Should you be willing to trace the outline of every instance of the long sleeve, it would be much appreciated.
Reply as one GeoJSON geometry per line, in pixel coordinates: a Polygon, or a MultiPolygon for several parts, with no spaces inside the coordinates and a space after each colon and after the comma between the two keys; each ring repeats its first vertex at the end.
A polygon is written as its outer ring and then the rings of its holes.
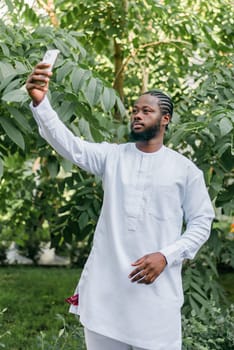
{"type": "Polygon", "coordinates": [[[186,226],[186,230],[178,240],[159,251],[166,257],[168,265],[175,265],[182,262],[185,259],[193,259],[200,248],[207,240],[210,234],[211,224],[214,217],[214,211],[206,188],[202,172],[196,169],[196,174],[189,174],[187,184],[185,190],[185,194],[183,204],[184,215],[186,226]]]}
{"type": "Polygon", "coordinates": [[[30,107],[34,117],[38,125],[40,135],[62,156],[83,169],[89,172],[100,176],[103,174],[105,163],[105,159],[108,152],[115,146],[104,142],[99,144],[85,141],[76,136],[65,126],[51,106],[46,96],[45,99],[35,108],[31,103],[30,107]]]}

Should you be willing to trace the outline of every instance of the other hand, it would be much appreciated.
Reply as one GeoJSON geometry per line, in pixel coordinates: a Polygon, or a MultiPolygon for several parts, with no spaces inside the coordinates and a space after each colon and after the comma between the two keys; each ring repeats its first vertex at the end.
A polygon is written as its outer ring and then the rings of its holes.
{"type": "Polygon", "coordinates": [[[44,98],[48,90],[49,82],[52,72],[48,71],[49,66],[51,65],[43,63],[38,63],[35,67],[31,74],[28,78],[26,84],[26,88],[30,97],[31,97],[33,101],[33,105],[36,106],[40,104],[40,103],[44,98]]]}
{"type": "Polygon", "coordinates": [[[128,276],[131,280],[131,282],[136,282],[140,283],[149,284],[153,283],[156,279],[162,272],[167,264],[167,262],[165,256],[159,252],[154,253],[148,254],[142,257],[133,263],[131,265],[136,267],[128,276]]]}

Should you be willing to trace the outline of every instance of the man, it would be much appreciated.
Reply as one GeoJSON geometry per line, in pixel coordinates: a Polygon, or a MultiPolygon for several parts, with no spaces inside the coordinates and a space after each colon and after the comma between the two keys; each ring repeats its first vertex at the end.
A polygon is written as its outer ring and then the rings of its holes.
{"type": "Polygon", "coordinates": [[[46,95],[51,74],[45,70],[49,65],[38,64],[27,81],[27,90],[33,101],[31,106],[34,117],[38,124],[40,133],[61,155],[80,167],[102,178],[104,192],[103,205],[97,225],[92,249],[82,274],[75,294],[79,296],[79,305],[72,305],[70,311],[80,315],[81,322],[84,326],[87,350],[181,350],[181,318],[180,311],[183,301],[181,270],[183,260],[193,258],[200,247],[209,237],[211,223],[214,215],[213,210],[205,185],[202,173],[190,160],[163,145],[164,133],[172,117],[173,106],[169,97],[158,91],[151,91],[141,95],[134,105],[131,120],[131,137],[135,142],[123,144],[93,143],[87,142],[73,135],[60,120],[55,112],[51,107],[46,95]],[[186,230],[182,233],[183,219],[186,224],[186,230]],[[38,81],[44,83],[39,86],[38,81]]]}

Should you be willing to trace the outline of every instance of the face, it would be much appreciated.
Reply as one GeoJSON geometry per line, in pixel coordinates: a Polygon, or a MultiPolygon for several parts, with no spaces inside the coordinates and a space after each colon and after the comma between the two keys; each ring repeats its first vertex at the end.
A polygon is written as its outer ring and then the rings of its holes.
{"type": "Polygon", "coordinates": [[[169,121],[169,116],[162,116],[159,106],[157,97],[147,94],[141,96],[136,102],[133,107],[131,118],[131,129],[130,138],[134,141],[148,141],[152,139],[157,137],[159,133],[163,130],[164,132],[163,126],[167,125],[169,121]]]}

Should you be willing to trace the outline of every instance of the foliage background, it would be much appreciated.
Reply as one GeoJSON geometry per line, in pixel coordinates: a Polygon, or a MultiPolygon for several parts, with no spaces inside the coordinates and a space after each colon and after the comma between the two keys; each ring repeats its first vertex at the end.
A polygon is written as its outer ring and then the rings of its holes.
{"type": "Polygon", "coordinates": [[[166,139],[167,145],[181,152],[191,159],[203,170],[210,195],[216,211],[216,217],[208,243],[202,248],[195,260],[184,264],[185,315],[191,315],[191,310],[207,321],[214,304],[218,305],[226,297],[218,283],[219,273],[226,269],[233,269],[233,235],[230,231],[233,215],[234,184],[233,179],[233,123],[234,117],[233,84],[233,6],[228,0],[215,0],[210,4],[203,0],[161,1],[146,0],[80,1],[35,1],[30,4],[24,1],[9,0],[1,2],[0,77],[0,173],[1,177],[0,192],[0,233],[2,252],[12,240],[16,241],[26,255],[37,261],[37,255],[41,241],[49,241],[60,253],[69,254],[74,265],[83,266],[89,251],[102,199],[101,181],[76,168],[56,154],[39,136],[29,108],[29,100],[24,87],[25,82],[33,67],[42,57],[47,48],[58,48],[61,52],[55,67],[49,95],[52,104],[62,119],[75,134],[91,141],[125,142],[128,136],[128,114],[133,101],[143,90],[158,88],[171,95],[175,103],[175,112],[166,139]]]}

